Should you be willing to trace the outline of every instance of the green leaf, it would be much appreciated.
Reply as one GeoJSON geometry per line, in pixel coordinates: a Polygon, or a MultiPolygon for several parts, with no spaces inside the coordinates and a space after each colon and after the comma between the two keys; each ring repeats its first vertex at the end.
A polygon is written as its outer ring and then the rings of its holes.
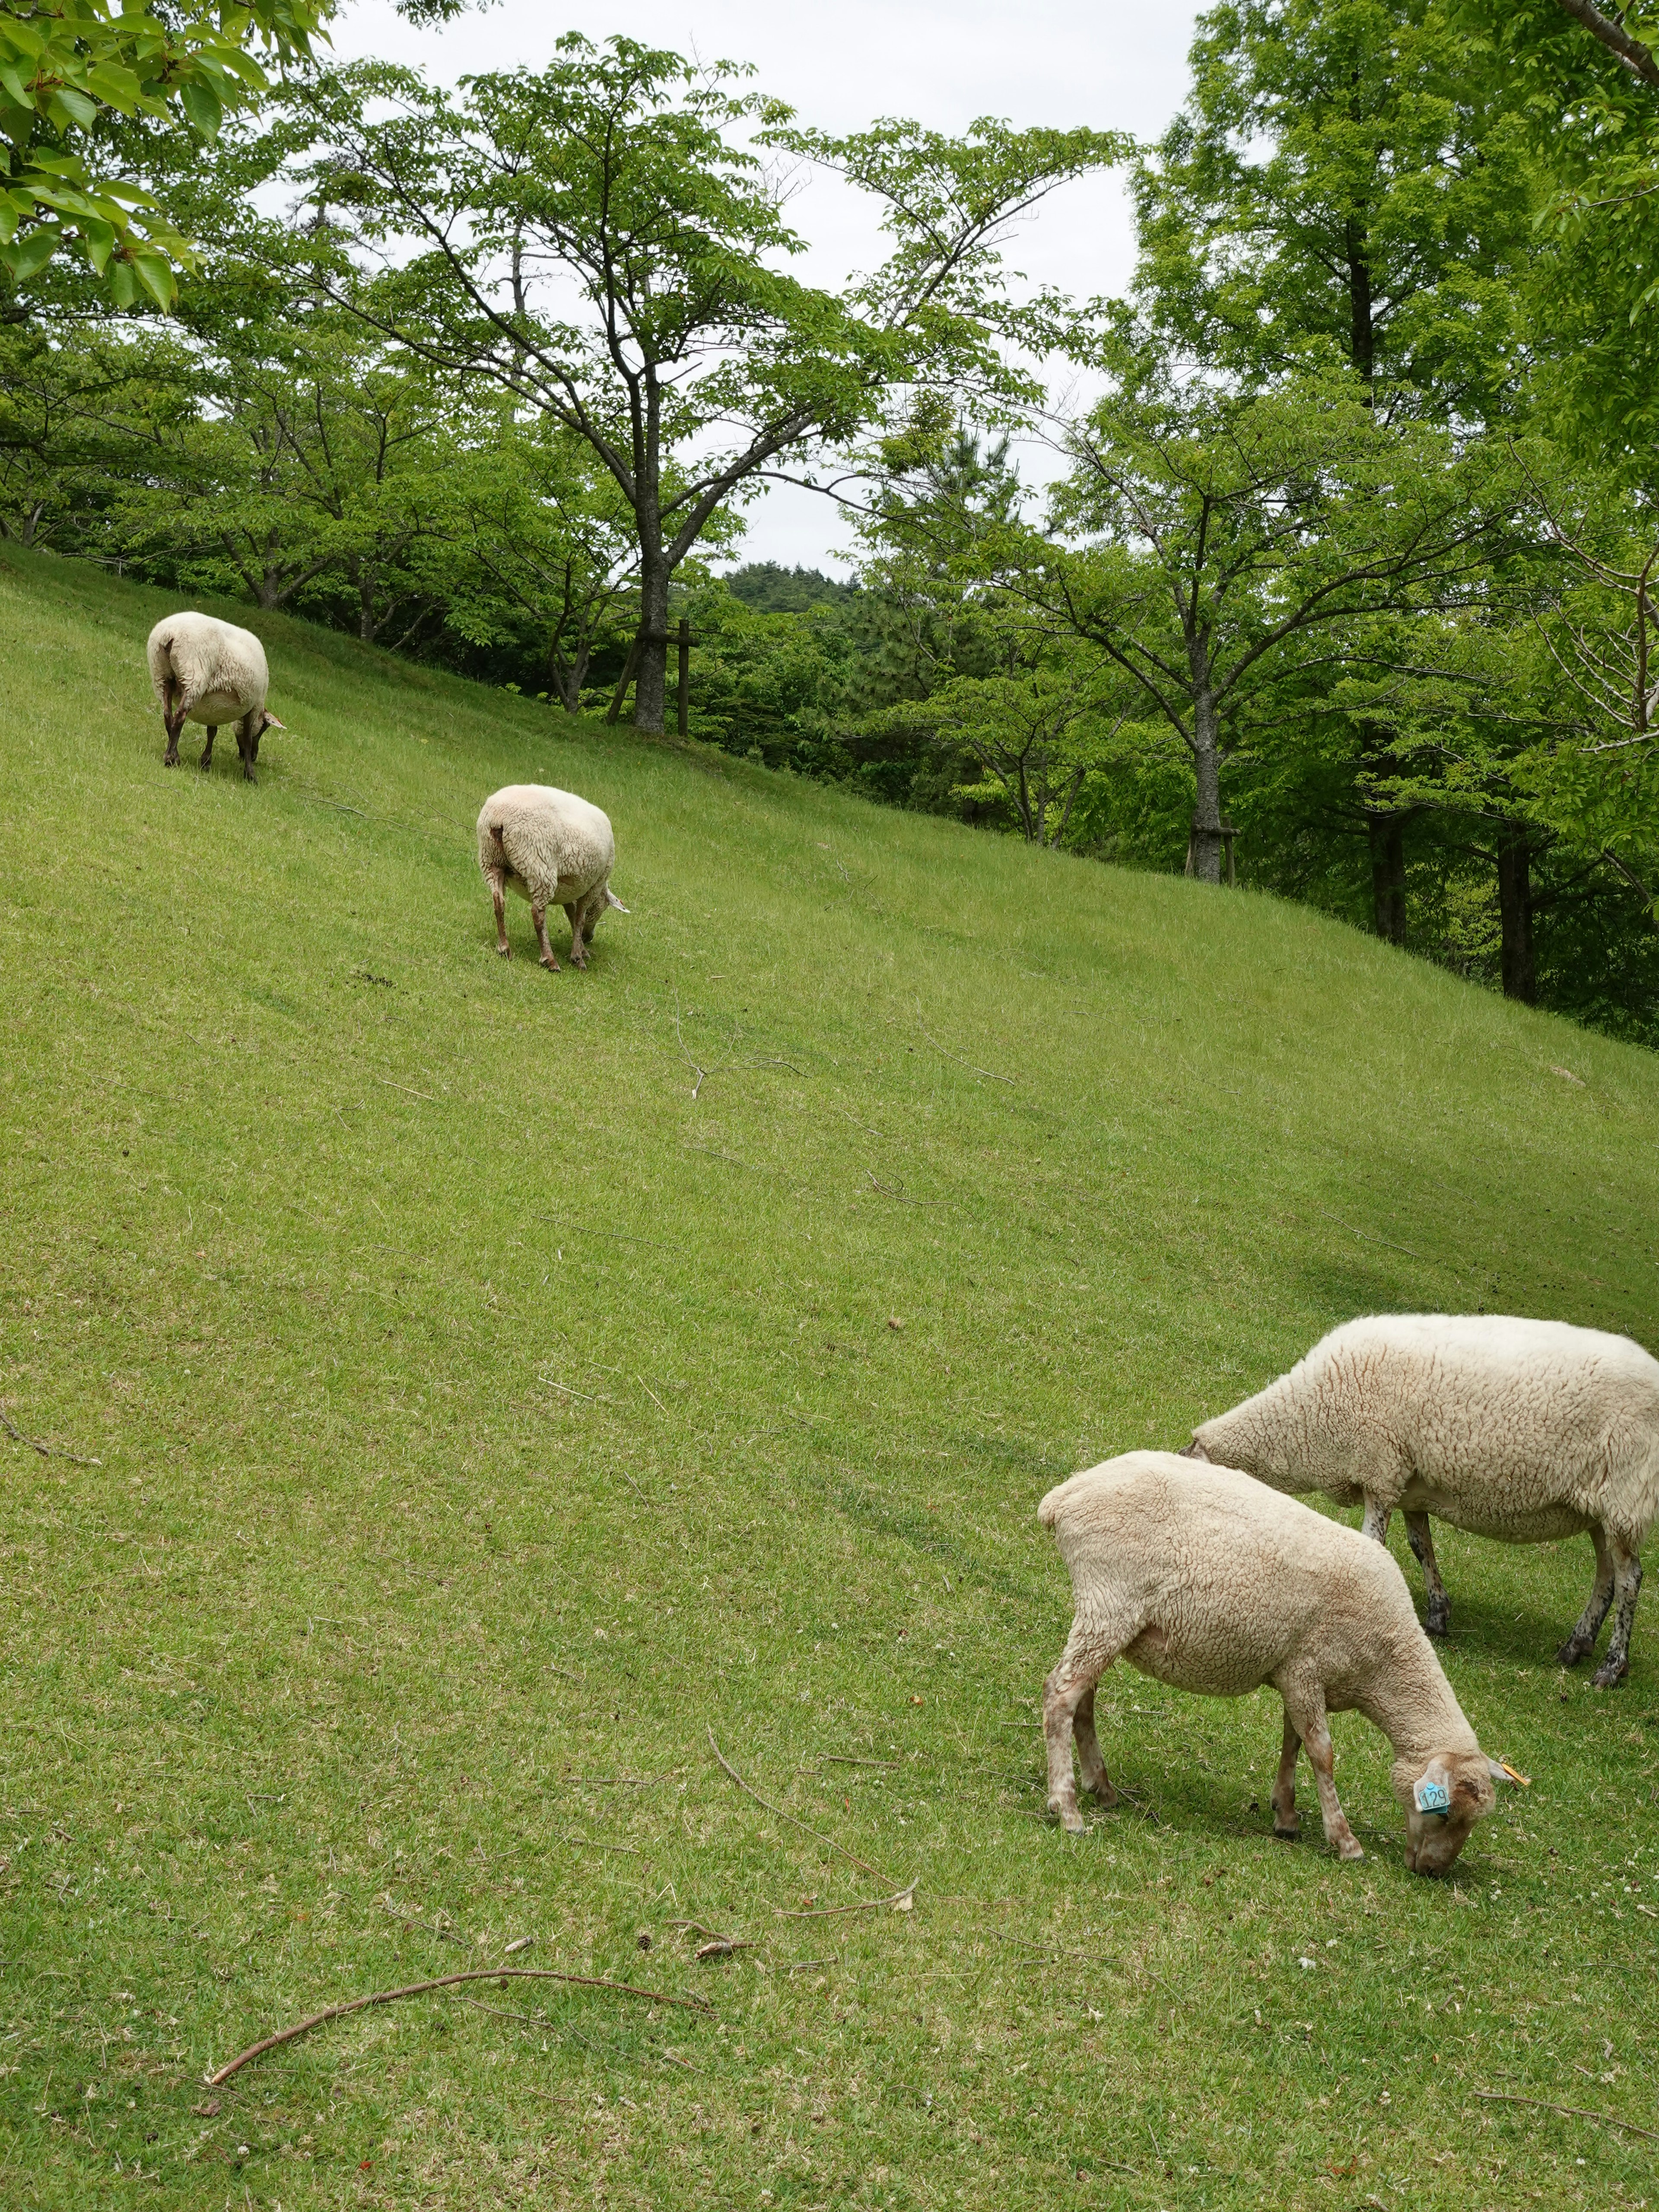
{"type": "Polygon", "coordinates": [[[171,309],[176,293],[174,273],[169,263],[160,254],[140,252],[131,255],[130,264],[141,284],[163,310],[171,309]]]}
{"type": "Polygon", "coordinates": [[[82,241],[94,268],[101,276],[106,268],[115,244],[116,234],[113,226],[103,219],[92,216],[82,216],[80,225],[82,241]]]}
{"type": "Polygon", "coordinates": [[[8,198],[0,198],[0,245],[9,245],[16,234],[19,220],[19,212],[8,198]]]}
{"type": "Polygon", "coordinates": [[[109,284],[112,295],[118,307],[125,307],[131,305],[136,295],[137,285],[132,266],[124,259],[113,263],[109,271],[109,284]]]}
{"type": "Polygon", "coordinates": [[[217,93],[209,81],[198,78],[185,83],[180,93],[181,102],[191,123],[201,137],[210,143],[216,140],[222,121],[222,107],[217,93]]]}
{"type": "Polygon", "coordinates": [[[74,88],[66,86],[57,88],[54,102],[65,109],[72,118],[84,128],[89,128],[97,121],[100,112],[98,103],[86,94],[74,88]]]}
{"type": "Polygon", "coordinates": [[[140,92],[138,80],[131,70],[112,62],[100,62],[88,70],[85,81],[88,90],[106,105],[125,113],[131,113],[139,104],[140,92]]]}
{"type": "Polygon", "coordinates": [[[25,86],[21,75],[15,64],[0,61],[0,82],[17,107],[33,113],[34,103],[25,86]]]}
{"type": "Polygon", "coordinates": [[[20,283],[26,282],[45,266],[62,241],[63,233],[60,225],[40,225],[27,233],[21,240],[7,250],[5,258],[14,280],[20,283]]]}

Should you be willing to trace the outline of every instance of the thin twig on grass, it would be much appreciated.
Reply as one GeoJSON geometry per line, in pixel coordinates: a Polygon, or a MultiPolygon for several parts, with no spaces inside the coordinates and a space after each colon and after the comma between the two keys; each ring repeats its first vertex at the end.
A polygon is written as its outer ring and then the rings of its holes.
{"type": "Polygon", "coordinates": [[[838,1964],[838,1954],[826,1958],[812,1959],[792,1963],[784,1969],[787,1973],[793,1973],[809,1971],[814,1968],[828,1967],[838,1964]]]}
{"type": "Polygon", "coordinates": [[[622,1479],[648,1507],[655,1503],[636,1481],[624,1472],[622,1479]]]}
{"type": "Polygon", "coordinates": [[[709,2014],[714,2008],[703,1999],[680,1997],[600,1978],[569,1974],[549,1969],[491,1967],[468,1971],[360,1996],[323,2009],[252,2045],[228,2063],[204,2077],[209,2087],[219,2087],[255,2058],[331,2021],[365,2009],[436,1990],[482,1981],[534,1978],[590,1988],[709,2014]]]}
{"type": "Polygon", "coordinates": [[[824,1753],[819,1755],[821,1763],[830,1762],[891,1770],[896,1769],[900,1762],[883,1760],[846,1754],[824,1753]]]}
{"type": "Polygon", "coordinates": [[[602,1401],[594,1394],[585,1393],[575,1389],[550,1376],[541,1376],[537,1378],[544,1387],[551,1387],[568,1395],[589,1402],[610,1402],[602,1401]]]}
{"type": "Polygon", "coordinates": [[[562,1838],[567,1844],[585,1848],[597,1848],[634,1856],[644,1856],[644,1852],[637,1847],[598,1839],[591,1839],[571,1835],[562,1838]]]}
{"type": "Polygon", "coordinates": [[[725,1757],[708,1728],[707,1732],[714,1755],[731,1779],[744,1791],[771,1814],[795,1826],[878,1881],[890,1879],[840,1844],[764,1799],[750,1785],[725,1757]]]}
{"type": "Polygon", "coordinates": [[[59,1456],[80,1465],[101,1466],[100,1459],[80,1455],[61,1447],[53,1446],[23,1435],[3,1413],[0,1411],[0,1425],[15,1441],[44,1457],[59,1456]]]}
{"type": "Polygon", "coordinates": [[[666,1415],[669,1410],[664,1403],[650,1388],[643,1382],[643,1378],[636,1376],[635,1379],[639,1382],[640,1386],[658,1407],[666,1415]]]}
{"type": "Polygon", "coordinates": [[[944,1046],[933,1037],[918,1017],[917,1027],[927,1043],[942,1054],[958,1062],[977,1076],[1006,1085],[1010,1087],[1017,1087],[1012,1078],[979,1067],[969,1062],[962,1055],[944,1046]]]}
{"type": "Polygon", "coordinates": [[[430,1095],[415,1090],[411,1087],[392,1079],[376,1076],[374,1079],[385,1087],[395,1088],[426,1103],[440,1103],[430,1095]]]}
{"type": "Polygon", "coordinates": [[[896,1911],[909,1911],[920,1878],[916,1877],[909,1885],[888,1897],[829,1908],[777,1909],[779,1917],[836,1917],[890,1908],[896,1911]]]}
{"type": "Polygon", "coordinates": [[[1505,2101],[1533,2106],[1565,2116],[1583,2118],[1649,2140],[1659,2141],[1659,2132],[1623,2121],[1606,2113],[1584,2108],[1570,2107],[1534,2097],[1476,2087],[1474,2093],[1479,2097],[1488,2100],[1505,2101]]]}
{"type": "Polygon", "coordinates": [[[1360,1231],[1323,1209],[1315,1208],[1323,1218],[1343,1229],[1348,1233],[1364,1241],[1368,1241],[1387,1249],[1395,1250],[1424,1264],[1431,1264],[1420,1255],[1411,1249],[1370,1233],[1360,1231]]]}

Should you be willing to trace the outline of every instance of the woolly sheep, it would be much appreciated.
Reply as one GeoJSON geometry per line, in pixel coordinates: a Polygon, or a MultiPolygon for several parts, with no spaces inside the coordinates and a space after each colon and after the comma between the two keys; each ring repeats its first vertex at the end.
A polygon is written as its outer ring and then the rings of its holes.
{"type": "Polygon", "coordinates": [[[1448,1632],[1450,1607],[1433,1552],[1431,1515],[1478,1534],[1517,1544],[1548,1540],[1588,1530],[1595,1547],[1596,1572],[1591,1596],[1558,1657],[1572,1667],[1591,1650],[1616,1590],[1614,1624],[1595,1686],[1612,1687],[1628,1672],[1630,1639],[1642,1574],[1639,1553],[1659,1507],[1659,1363],[1629,1339],[1559,1322],[1501,1316],[1384,1316],[1356,1320],[1328,1334],[1286,1376],[1195,1431],[1191,1454],[1237,1467],[1284,1492],[1325,1491],[1337,1504],[1364,1503],[1364,1532],[1383,1542],[1393,1509],[1403,1508],[1409,1541],[1424,1570],[1431,1633],[1448,1632]]]}
{"type": "Polygon", "coordinates": [[[164,765],[178,765],[179,733],[186,718],[205,726],[208,735],[199,765],[209,769],[219,725],[234,721],[245,778],[253,782],[260,737],[265,729],[284,726],[264,708],[270,675],[263,644],[252,633],[200,612],[182,611],[157,623],[149,635],[147,650],[150,678],[163,714],[167,738],[164,765]]]}
{"type": "Polygon", "coordinates": [[[586,966],[586,945],[607,907],[629,911],[609,889],[609,876],[616,858],[611,824],[604,811],[575,794],[549,787],[520,785],[504,787],[486,800],[477,819],[478,865],[491,890],[500,956],[511,956],[505,926],[505,891],[509,889],[527,899],[541,949],[540,965],[556,972],[559,966],[549,940],[545,916],[549,905],[562,905],[572,930],[571,959],[579,969],[586,966]]]}
{"type": "Polygon", "coordinates": [[[1390,1782],[1407,1821],[1407,1867],[1421,1875],[1443,1872],[1455,1860],[1475,1822],[1495,1807],[1494,1779],[1507,1772],[1484,1755],[1425,1635],[1393,1556],[1348,1528],[1230,1468],[1194,1465],[1175,1453],[1139,1449],[1074,1475],[1041,1500],[1037,1518],[1054,1531],[1073,1584],[1075,1618],[1062,1656],[1043,1686],[1049,1808],[1073,1833],[1083,1829],[1071,1756],[1073,1735],[1085,1785],[1108,1805],[1115,1801],[1094,1728],[1094,1692],[1100,1675],[1121,1655],[1142,1674],[1201,1695],[1242,1696],[1271,1682],[1285,1705],[1282,1753],[1272,1797],[1276,1834],[1289,1838],[1298,1832],[1293,1786],[1299,1748],[1305,1745],[1316,1781],[1326,1838],[1346,1861],[1364,1856],[1337,1800],[1328,1713],[1356,1708],[1388,1736],[1395,1752],[1390,1782]]]}

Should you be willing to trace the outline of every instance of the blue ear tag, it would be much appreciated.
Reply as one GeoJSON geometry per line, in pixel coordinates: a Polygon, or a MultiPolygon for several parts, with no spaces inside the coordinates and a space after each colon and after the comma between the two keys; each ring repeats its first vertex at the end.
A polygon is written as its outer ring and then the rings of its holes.
{"type": "Polygon", "coordinates": [[[1449,1814],[1450,1791],[1448,1784],[1420,1779],[1414,1789],[1414,1805],[1419,1813],[1437,1814],[1443,1817],[1449,1814]]]}

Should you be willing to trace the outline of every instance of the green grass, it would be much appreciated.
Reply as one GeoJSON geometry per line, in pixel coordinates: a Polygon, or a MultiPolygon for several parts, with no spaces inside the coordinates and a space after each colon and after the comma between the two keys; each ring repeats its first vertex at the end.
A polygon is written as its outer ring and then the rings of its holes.
{"type": "Polygon", "coordinates": [[[1521,1010],[1287,904],[1103,869],[589,726],[265,618],[279,714],[255,790],[234,761],[164,775],[142,643],[166,601],[65,563],[13,555],[0,568],[0,948],[6,1009],[0,1401],[15,1425],[97,1465],[0,1443],[0,2200],[9,2205],[943,2207],[1636,2204],[1655,2196],[1653,2142],[1474,2093],[1507,2089],[1655,2127],[1659,1612],[1649,1602],[1627,1686],[1603,1697],[1551,1659],[1588,1586],[1587,1542],[1512,1552],[1446,1533],[1453,1680],[1486,1746],[1533,1773],[1439,1886],[1406,1875],[1382,1738],[1341,1720],[1338,1784],[1369,1858],[1357,1869],[1267,1833],[1277,1702],[1202,1703],[1115,1673],[1099,1700],[1109,1766],[1139,1800],[1069,1842],[1043,1816],[1036,1698],[1070,1620],[1064,1574],[1032,1509],[1054,1480],[1119,1448],[1166,1443],[1279,1371],[1338,1318],[1375,1308],[1510,1308],[1658,1336],[1659,1060],[1521,1010]],[[538,969],[523,908],[501,964],[471,847],[482,795],[520,778],[578,787],[614,817],[620,896],[586,975],[538,969]],[[544,1982],[410,2002],[325,2027],[207,2097],[203,2072],[268,2030],[349,1995],[502,1959],[705,1996],[709,2018],[544,1982]],[[792,1920],[785,1912],[863,1901],[917,1877],[915,1911],[792,1920]],[[713,1759],[708,1732],[755,1789],[827,1844],[742,1795],[713,1759]],[[688,1921],[756,1946],[702,1964],[688,1921]]]}

